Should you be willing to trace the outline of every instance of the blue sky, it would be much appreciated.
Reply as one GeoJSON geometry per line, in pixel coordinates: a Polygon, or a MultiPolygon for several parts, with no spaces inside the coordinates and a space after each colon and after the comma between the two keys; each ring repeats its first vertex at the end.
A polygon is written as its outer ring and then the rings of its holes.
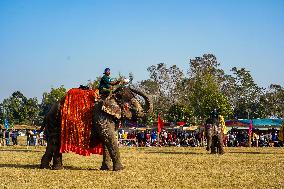
{"type": "Polygon", "coordinates": [[[133,72],[136,82],[149,77],[147,67],[163,62],[170,66],[174,64],[185,71],[189,68],[188,64],[189,59],[208,53],[214,53],[227,74],[232,67],[244,67],[250,71],[259,87],[267,87],[272,83],[284,85],[283,67],[284,63],[284,1],[280,0],[170,0],[89,0],[65,0],[0,0],[0,68],[1,72],[0,87],[0,102],[18,90],[28,97],[36,97],[41,101],[42,93],[56,87],[63,85],[67,88],[76,87],[101,75],[105,67],[111,67],[112,76],[116,77],[119,73],[126,75],[133,72]]]}

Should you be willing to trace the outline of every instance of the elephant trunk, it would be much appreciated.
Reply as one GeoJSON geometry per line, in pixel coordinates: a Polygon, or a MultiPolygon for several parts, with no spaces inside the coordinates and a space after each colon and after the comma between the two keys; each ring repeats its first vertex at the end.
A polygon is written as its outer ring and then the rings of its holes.
{"type": "Polygon", "coordinates": [[[149,96],[142,92],[132,88],[130,88],[131,91],[136,94],[144,98],[145,102],[145,106],[146,104],[142,117],[149,115],[153,112],[153,105],[152,101],[149,96]]]}

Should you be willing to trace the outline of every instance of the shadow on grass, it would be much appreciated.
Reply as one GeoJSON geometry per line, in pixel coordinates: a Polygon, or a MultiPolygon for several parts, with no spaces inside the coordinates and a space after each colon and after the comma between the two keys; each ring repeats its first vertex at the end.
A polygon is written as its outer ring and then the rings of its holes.
{"type": "Polygon", "coordinates": [[[4,151],[7,152],[43,152],[44,154],[44,151],[40,150],[26,149],[1,149],[0,152],[4,151]]]}
{"type": "MultiPolygon", "coordinates": [[[[179,155],[177,154],[189,155],[187,154],[196,155],[202,155],[206,154],[211,155],[210,153],[206,151],[207,152],[180,152],[164,151],[149,151],[144,153],[151,154],[171,154],[175,155],[173,154],[179,155]]],[[[225,151],[225,154],[276,154],[278,153],[268,152],[258,152],[250,151],[252,152],[248,151],[225,151]]]]}
{"type": "Polygon", "coordinates": [[[28,165],[14,164],[0,164],[0,168],[16,168],[31,169],[36,169],[41,167],[38,165],[28,165]]]}
{"type": "Polygon", "coordinates": [[[229,151],[224,153],[233,154],[275,154],[277,153],[267,152],[257,152],[243,151],[229,151]]]}
{"type": "Polygon", "coordinates": [[[144,153],[153,154],[184,154],[182,155],[192,154],[196,155],[199,154],[203,154],[205,153],[190,152],[178,152],[164,151],[149,151],[144,153]]]}
{"type": "Polygon", "coordinates": [[[85,167],[80,167],[68,166],[64,166],[64,169],[67,170],[84,170],[97,171],[101,171],[99,169],[95,168],[89,168],[87,167],[83,168],[85,167]]]}
{"type": "MultiPolygon", "coordinates": [[[[0,168],[12,168],[27,169],[40,169],[40,165],[39,164],[35,165],[29,165],[13,164],[0,164],[0,168]]],[[[100,171],[100,170],[95,168],[81,167],[68,166],[64,166],[63,170],[85,170],[96,171],[100,171]]],[[[54,171],[56,171],[55,169],[54,171]]]]}

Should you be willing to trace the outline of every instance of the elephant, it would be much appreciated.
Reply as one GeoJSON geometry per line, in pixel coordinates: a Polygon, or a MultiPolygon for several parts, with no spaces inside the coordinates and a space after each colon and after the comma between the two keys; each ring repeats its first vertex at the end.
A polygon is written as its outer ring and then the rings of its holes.
{"type": "Polygon", "coordinates": [[[215,153],[224,154],[223,139],[223,133],[221,123],[220,125],[219,120],[208,119],[206,120],[205,131],[205,136],[207,140],[207,145],[206,150],[209,151],[210,151],[211,148],[211,154],[217,154],[215,153]]]}
{"type": "MultiPolygon", "coordinates": [[[[121,162],[120,154],[115,133],[117,129],[115,123],[120,120],[136,120],[139,118],[145,119],[153,110],[153,105],[150,97],[142,92],[125,85],[124,87],[119,87],[107,97],[98,99],[94,104],[93,110],[93,123],[90,135],[90,141],[93,137],[97,137],[101,142],[103,146],[103,160],[100,169],[103,170],[111,170],[111,160],[113,167],[113,171],[123,170],[123,166],[121,162]],[[143,108],[136,96],[141,96],[145,101],[145,107],[143,108]],[[126,105],[129,108],[125,108],[126,105]]],[[[61,120],[62,115],[60,110],[65,97],[55,104],[53,104],[50,110],[46,115],[44,125],[47,136],[47,145],[45,153],[42,157],[40,168],[45,168],[57,170],[63,168],[62,157],[62,153],[60,152],[61,120]],[[50,165],[53,158],[53,166],[50,165]]]]}

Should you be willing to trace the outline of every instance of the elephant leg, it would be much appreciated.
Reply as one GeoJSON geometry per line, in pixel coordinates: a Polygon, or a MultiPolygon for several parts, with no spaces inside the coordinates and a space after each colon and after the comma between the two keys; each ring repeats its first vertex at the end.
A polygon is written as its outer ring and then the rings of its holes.
{"type": "Polygon", "coordinates": [[[111,159],[106,145],[104,147],[103,156],[103,160],[100,170],[110,170],[110,163],[111,159]]]}
{"type": "Polygon", "coordinates": [[[122,170],[123,168],[121,161],[120,156],[118,145],[115,135],[115,127],[114,123],[111,124],[102,126],[102,131],[101,133],[103,142],[105,146],[106,146],[113,163],[113,170],[115,171],[122,170]]]}
{"type": "Polygon", "coordinates": [[[215,136],[212,137],[211,150],[211,154],[216,154],[216,149],[217,137],[215,136]]]}
{"type": "Polygon", "coordinates": [[[206,150],[209,151],[211,147],[212,143],[212,132],[210,128],[208,129],[206,129],[206,133],[207,145],[206,150]]]}
{"type": "Polygon", "coordinates": [[[54,170],[58,170],[63,169],[62,158],[62,153],[56,152],[55,154],[54,152],[53,164],[52,169],[54,170]]]}
{"type": "Polygon", "coordinates": [[[120,154],[117,142],[115,139],[115,136],[114,136],[110,138],[110,142],[106,144],[108,150],[113,163],[113,169],[114,171],[118,171],[123,169],[123,166],[121,162],[120,154]]]}
{"type": "Polygon", "coordinates": [[[223,134],[222,133],[218,135],[218,153],[220,154],[224,154],[224,150],[223,139],[223,134]]]}
{"type": "Polygon", "coordinates": [[[210,135],[208,136],[207,137],[207,145],[206,150],[209,151],[212,144],[212,136],[210,135]]]}
{"type": "Polygon", "coordinates": [[[47,145],[45,153],[41,159],[41,163],[40,168],[43,169],[51,169],[51,167],[50,163],[52,159],[53,154],[52,151],[52,147],[51,143],[48,142],[47,145]]]}
{"type": "Polygon", "coordinates": [[[53,154],[53,164],[52,169],[54,170],[58,170],[63,169],[62,158],[62,153],[60,153],[60,143],[57,137],[56,139],[54,139],[52,148],[53,154]]]}

